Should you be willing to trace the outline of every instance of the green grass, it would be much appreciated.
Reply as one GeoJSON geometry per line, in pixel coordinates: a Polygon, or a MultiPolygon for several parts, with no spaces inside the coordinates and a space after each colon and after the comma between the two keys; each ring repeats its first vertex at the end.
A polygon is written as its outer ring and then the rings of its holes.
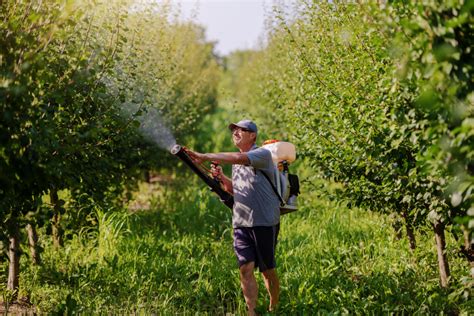
{"type": "MultiPolygon", "coordinates": [[[[42,267],[31,267],[27,256],[23,256],[20,294],[29,296],[41,313],[104,313],[177,314],[184,315],[207,314],[212,315],[245,314],[245,307],[240,288],[237,267],[232,248],[231,214],[209,191],[193,180],[188,188],[174,191],[168,190],[151,201],[151,209],[146,211],[111,213],[97,210],[98,227],[80,230],[59,250],[54,250],[48,239],[42,239],[44,261],[42,267]]],[[[381,215],[361,210],[338,207],[330,202],[307,195],[301,198],[302,206],[298,212],[286,215],[282,218],[277,261],[281,284],[281,302],[278,313],[283,315],[340,314],[387,314],[466,313],[473,310],[472,302],[467,300],[459,281],[468,271],[463,259],[450,255],[453,287],[449,290],[439,289],[437,267],[432,235],[428,233],[418,235],[418,249],[414,254],[410,253],[406,240],[396,240],[389,219],[381,215]]],[[[264,311],[268,302],[261,277],[257,276],[260,284],[259,310],[264,311]]]]}

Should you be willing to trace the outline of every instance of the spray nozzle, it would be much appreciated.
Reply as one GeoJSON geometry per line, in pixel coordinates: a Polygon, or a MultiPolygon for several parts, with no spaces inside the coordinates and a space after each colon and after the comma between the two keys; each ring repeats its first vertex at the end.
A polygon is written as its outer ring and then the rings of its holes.
{"type": "Polygon", "coordinates": [[[173,155],[175,155],[181,151],[182,149],[185,150],[185,148],[177,144],[173,146],[170,151],[173,155]]]}

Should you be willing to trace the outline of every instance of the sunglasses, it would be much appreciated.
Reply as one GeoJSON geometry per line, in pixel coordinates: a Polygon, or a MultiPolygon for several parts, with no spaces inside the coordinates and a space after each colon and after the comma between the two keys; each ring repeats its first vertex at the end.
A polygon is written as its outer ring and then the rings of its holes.
{"type": "Polygon", "coordinates": [[[243,128],[237,127],[231,130],[232,134],[239,130],[245,132],[251,132],[253,131],[243,128]]]}

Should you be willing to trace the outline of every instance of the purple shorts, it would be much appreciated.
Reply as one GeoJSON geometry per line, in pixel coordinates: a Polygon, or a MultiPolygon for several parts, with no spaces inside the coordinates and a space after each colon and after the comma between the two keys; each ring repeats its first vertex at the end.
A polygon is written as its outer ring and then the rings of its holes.
{"type": "Polygon", "coordinates": [[[278,223],[277,225],[268,227],[264,226],[234,228],[234,251],[238,261],[239,267],[248,262],[255,262],[255,267],[259,267],[260,273],[270,269],[276,268],[275,252],[280,225],[278,223]]]}

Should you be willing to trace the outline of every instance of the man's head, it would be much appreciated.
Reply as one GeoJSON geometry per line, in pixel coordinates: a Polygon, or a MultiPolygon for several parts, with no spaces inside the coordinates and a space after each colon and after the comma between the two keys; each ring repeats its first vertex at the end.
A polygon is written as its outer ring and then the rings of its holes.
{"type": "Polygon", "coordinates": [[[238,148],[248,150],[254,143],[255,145],[258,130],[256,125],[252,120],[245,119],[236,123],[232,123],[228,126],[232,133],[232,138],[234,143],[238,148]]]}

